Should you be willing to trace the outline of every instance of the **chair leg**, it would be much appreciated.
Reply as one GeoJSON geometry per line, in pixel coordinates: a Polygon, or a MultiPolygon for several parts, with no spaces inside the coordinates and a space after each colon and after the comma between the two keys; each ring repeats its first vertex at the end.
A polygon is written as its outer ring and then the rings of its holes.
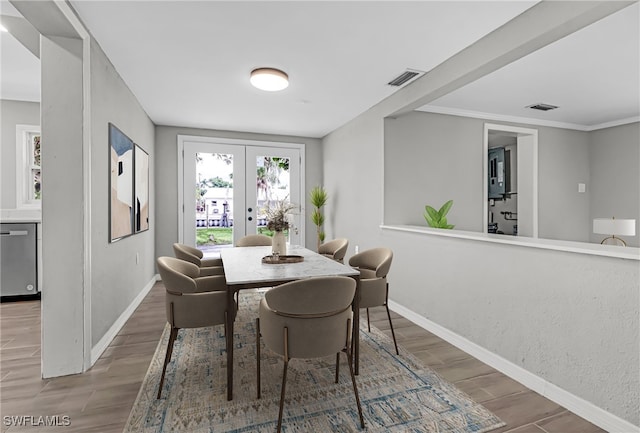
{"type": "Polygon", "coordinates": [[[283,412],[284,403],[287,372],[289,359],[288,352],[288,330],[286,326],[284,329],[284,365],[282,382],[280,403],[279,408],[279,414],[277,428],[277,433],[280,433],[281,431],[283,412]]]}
{"type": "Polygon", "coordinates": [[[171,330],[167,348],[162,372],[158,390],[157,399],[160,399],[164,381],[167,366],[171,358],[173,349],[174,343],[177,337],[178,329],[173,327],[172,326],[171,330]]]}
{"type": "Polygon", "coordinates": [[[391,319],[390,312],[388,306],[388,304],[384,304],[386,309],[389,322],[394,343],[396,354],[399,355],[399,352],[396,339],[394,330],[391,319]]]}
{"type": "Polygon", "coordinates": [[[369,309],[370,308],[366,308],[367,319],[368,331],[369,332],[371,332],[370,324],[369,309]]]}
{"type": "Polygon", "coordinates": [[[257,377],[257,399],[260,399],[261,395],[261,380],[260,349],[260,327],[259,318],[256,318],[255,322],[256,324],[256,343],[257,377]]]}
{"type": "Polygon", "coordinates": [[[339,379],[339,366],[340,362],[339,357],[339,351],[336,355],[336,368],[335,383],[338,383],[339,379]]]}
{"type": "Polygon", "coordinates": [[[350,318],[347,322],[347,340],[343,351],[346,355],[348,365],[353,387],[357,405],[361,426],[363,430],[365,426],[360,400],[355,379],[353,364],[351,344],[349,335],[349,331],[351,327],[351,321],[350,318]]]}

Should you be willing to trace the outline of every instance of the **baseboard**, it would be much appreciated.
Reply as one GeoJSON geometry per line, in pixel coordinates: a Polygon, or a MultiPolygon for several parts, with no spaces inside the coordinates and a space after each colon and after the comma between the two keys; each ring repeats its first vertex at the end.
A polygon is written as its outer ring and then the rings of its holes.
{"type": "Polygon", "coordinates": [[[607,431],[613,433],[640,433],[640,428],[569,392],[553,384],[506,359],[430,320],[395,302],[389,300],[389,308],[426,330],[436,335],[483,362],[545,397],[564,407],[579,416],[607,431]]]}
{"type": "Polygon", "coordinates": [[[90,366],[93,366],[131,316],[135,310],[140,304],[155,284],[159,279],[159,275],[155,275],[147,284],[126,309],[122,313],[100,340],[91,350],[91,355],[90,366]]]}

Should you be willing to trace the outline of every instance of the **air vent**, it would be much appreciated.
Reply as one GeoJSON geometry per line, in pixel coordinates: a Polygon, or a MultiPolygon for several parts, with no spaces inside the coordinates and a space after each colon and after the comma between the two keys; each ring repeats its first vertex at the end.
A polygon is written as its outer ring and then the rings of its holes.
{"type": "Polygon", "coordinates": [[[549,111],[558,108],[558,106],[551,105],[549,104],[540,103],[532,105],[525,107],[528,108],[543,111],[549,111]]]}
{"type": "Polygon", "coordinates": [[[404,72],[386,84],[391,86],[395,86],[397,87],[401,86],[411,80],[415,78],[422,73],[421,71],[411,70],[408,69],[404,72]]]}

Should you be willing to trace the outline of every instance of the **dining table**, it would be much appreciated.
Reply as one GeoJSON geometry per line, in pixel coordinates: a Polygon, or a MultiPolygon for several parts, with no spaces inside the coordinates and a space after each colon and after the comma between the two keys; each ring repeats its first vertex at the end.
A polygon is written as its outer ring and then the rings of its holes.
{"type": "MultiPolygon", "coordinates": [[[[227,307],[229,312],[236,308],[234,300],[235,295],[239,290],[272,287],[285,283],[306,278],[328,276],[344,276],[354,278],[356,282],[356,290],[352,306],[353,316],[352,344],[354,368],[355,375],[359,373],[359,329],[360,271],[349,266],[340,263],[301,246],[289,245],[286,256],[280,256],[278,261],[283,261],[290,257],[292,262],[282,263],[273,263],[272,246],[242,247],[234,247],[222,249],[221,254],[227,290],[227,307]]],[[[227,380],[227,400],[233,400],[233,382],[234,314],[227,314],[226,324],[227,380]]]]}

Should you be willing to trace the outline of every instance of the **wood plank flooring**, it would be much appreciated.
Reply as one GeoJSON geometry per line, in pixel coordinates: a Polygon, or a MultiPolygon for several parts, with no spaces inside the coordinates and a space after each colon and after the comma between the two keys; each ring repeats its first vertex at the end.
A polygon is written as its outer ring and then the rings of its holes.
{"type": "MultiPolygon", "coordinates": [[[[164,287],[158,282],[98,361],[89,371],[82,374],[44,380],[40,378],[40,301],[0,304],[0,410],[2,432],[79,432],[120,433],[123,429],[165,325],[164,287]],[[6,425],[4,416],[68,416],[69,426],[26,428],[6,425]]],[[[514,381],[404,318],[391,312],[398,343],[502,419],[507,425],[494,433],[596,433],[602,430],[514,381]]],[[[389,326],[384,308],[371,309],[372,324],[390,335],[389,326]]],[[[65,424],[65,418],[59,418],[59,424],[65,424]]]]}

